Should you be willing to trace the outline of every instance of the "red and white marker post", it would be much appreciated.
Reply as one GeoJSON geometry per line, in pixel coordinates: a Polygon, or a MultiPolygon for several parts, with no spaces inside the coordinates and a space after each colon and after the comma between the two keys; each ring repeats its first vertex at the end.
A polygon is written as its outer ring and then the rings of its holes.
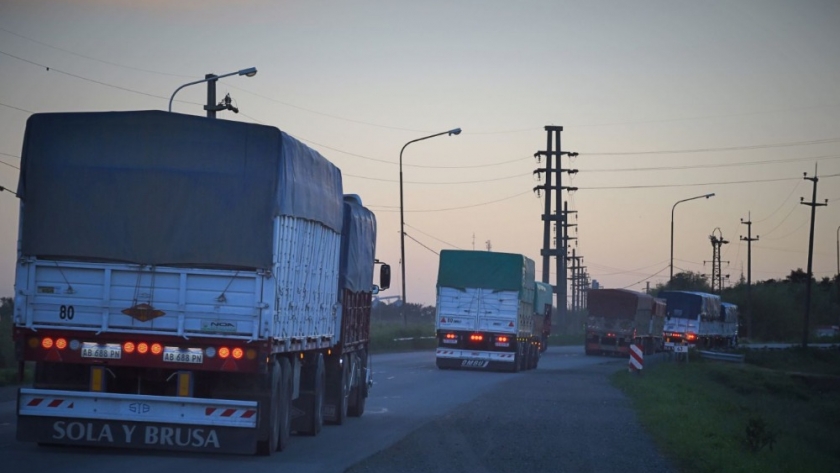
{"type": "Polygon", "coordinates": [[[640,372],[643,368],[643,362],[644,358],[642,349],[638,346],[634,344],[630,344],[630,354],[628,366],[628,372],[640,372]]]}

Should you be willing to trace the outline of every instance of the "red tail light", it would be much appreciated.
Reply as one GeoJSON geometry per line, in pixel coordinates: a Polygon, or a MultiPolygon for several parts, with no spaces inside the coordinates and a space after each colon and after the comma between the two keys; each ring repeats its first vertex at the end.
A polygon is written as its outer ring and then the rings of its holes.
{"type": "Polygon", "coordinates": [[[238,360],[242,358],[244,353],[242,349],[238,347],[237,347],[232,350],[232,354],[233,358],[238,360]]]}
{"type": "Polygon", "coordinates": [[[129,341],[130,342],[125,342],[123,346],[123,350],[127,353],[130,354],[134,352],[136,347],[134,343],[129,341]]]}
{"type": "Polygon", "coordinates": [[[54,343],[53,339],[49,337],[44,337],[41,342],[41,346],[45,349],[49,349],[53,347],[54,343]]]}
{"type": "Polygon", "coordinates": [[[151,351],[153,355],[158,355],[162,353],[163,349],[163,347],[158,343],[154,343],[151,347],[151,351]]]}
{"type": "Polygon", "coordinates": [[[219,357],[223,359],[228,358],[230,355],[230,349],[226,347],[220,347],[218,351],[219,357]]]}
{"type": "Polygon", "coordinates": [[[56,348],[60,349],[60,350],[65,348],[67,347],[67,343],[66,339],[62,338],[58,338],[60,339],[57,339],[55,344],[56,348]]]}
{"type": "Polygon", "coordinates": [[[453,333],[447,333],[445,336],[446,339],[455,339],[456,337],[457,336],[453,333]]]}
{"type": "Polygon", "coordinates": [[[505,343],[509,342],[509,338],[506,336],[498,336],[497,339],[497,341],[501,343],[505,343]]]}
{"type": "Polygon", "coordinates": [[[149,350],[149,348],[148,344],[144,342],[140,342],[137,346],[137,349],[138,353],[142,354],[146,354],[149,350]]]}
{"type": "Polygon", "coordinates": [[[477,342],[483,341],[483,337],[484,338],[482,334],[474,334],[470,335],[470,341],[477,342]]]}

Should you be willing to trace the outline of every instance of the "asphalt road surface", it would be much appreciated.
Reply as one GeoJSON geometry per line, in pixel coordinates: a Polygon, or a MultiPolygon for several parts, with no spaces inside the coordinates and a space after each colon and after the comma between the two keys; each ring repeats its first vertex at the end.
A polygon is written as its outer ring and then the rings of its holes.
{"type": "Polygon", "coordinates": [[[628,400],[608,384],[607,375],[626,367],[626,360],[584,356],[582,347],[551,347],[544,355],[537,370],[513,374],[475,371],[442,371],[435,368],[433,352],[378,355],[373,360],[374,384],[363,418],[350,418],[344,426],[325,426],[318,437],[294,437],[286,451],[267,457],[64,447],[44,447],[15,441],[15,403],[13,389],[0,389],[0,457],[5,471],[31,471],[153,473],[204,471],[245,472],[252,473],[284,471],[305,472],[428,472],[535,472],[584,471],[658,472],[672,471],[666,460],[661,457],[638,425],[628,400]]]}

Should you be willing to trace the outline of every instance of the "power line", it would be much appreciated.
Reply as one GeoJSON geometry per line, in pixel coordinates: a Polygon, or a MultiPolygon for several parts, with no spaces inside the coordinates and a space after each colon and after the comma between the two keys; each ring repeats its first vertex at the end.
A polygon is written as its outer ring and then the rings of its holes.
{"type": "Polygon", "coordinates": [[[792,189],[790,193],[782,202],[776,210],[775,210],[766,217],[757,221],[752,222],[755,224],[760,223],[767,220],[777,213],[780,210],[802,183],[801,179],[797,181],[796,185],[792,189]]]}
{"type": "Polygon", "coordinates": [[[144,72],[166,76],[186,78],[191,79],[195,79],[195,76],[190,76],[146,69],[126,65],[112,62],[81,54],[30,38],[26,36],[16,33],[5,28],[0,27],[1,30],[7,33],[27,40],[41,45],[50,48],[69,54],[97,62],[109,65],[136,71],[144,72]]]}
{"type": "Polygon", "coordinates": [[[424,248],[430,251],[436,255],[439,255],[439,253],[433,250],[419,241],[413,237],[406,233],[405,236],[409,238],[417,243],[424,248]]]}
{"type": "MultiPolygon", "coordinates": [[[[443,182],[421,181],[403,181],[406,183],[412,184],[435,185],[464,184],[482,183],[491,182],[523,177],[524,176],[531,176],[533,173],[524,173],[515,175],[497,178],[493,178],[484,180],[462,181],[458,182],[443,182]]],[[[342,173],[342,175],[361,179],[378,181],[383,182],[391,182],[395,183],[400,181],[393,179],[387,179],[356,175],[347,173],[342,173]]]]}
{"type": "Polygon", "coordinates": [[[458,249],[464,249],[455,245],[440,239],[422,231],[417,228],[410,225],[406,223],[405,225],[419,232],[424,235],[437,241],[445,244],[451,247],[458,249]]]}
{"type": "Polygon", "coordinates": [[[774,148],[789,147],[831,143],[840,141],[840,138],[826,138],[828,139],[809,140],[805,141],[768,144],[750,145],[727,147],[708,148],[686,149],[650,151],[626,152],[581,152],[580,155],[593,156],[615,156],[638,155],[678,154],[729,151],[748,150],[774,148]]]}
{"type": "Polygon", "coordinates": [[[16,158],[20,159],[20,156],[7,153],[1,152],[0,151],[0,155],[8,156],[9,157],[16,158]]]}
{"type": "MultiPolygon", "coordinates": [[[[411,212],[414,213],[429,213],[447,211],[458,210],[477,207],[500,202],[518,197],[533,192],[530,190],[527,191],[496,200],[479,203],[465,206],[448,208],[419,210],[403,210],[407,213],[411,212]]],[[[384,206],[370,205],[371,208],[378,208],[383,209],[394,208],[389,206],[384,206]]],[[[400,210],[379,210],[385,212],[396,212],[400,210]]]]}
{"type": "Polygon", "coordinates": [[[792,158],[776,160],[766,160],[742,162],[717,164],[708,164],[681,166],[638,167],[631,168],[601,169],[580,169],[581,172],[589,173],[612,172],[627,172],[650,171],[682,170],[733,167],[748,166],[764,164],[770,164],[794,162],[819,160],[840,159],[839,155],[831,155],[827,156],[798,158],[792,158]]]}
{"type": "MultiPolygon", "coordinates": [[[[156,98],[168,101],[170,98],[157,95],[132,89],[96,80],[78,75],[22,58],[0,50],[0,54],[1,54],[35,66],[43,68],[49,72],[54,72],[68,76],[100,85],[116,89],[149,97],[156,98]]],[[[204,105],[198,103],[179,100],[174,100],[177,102],[198,105],[204,105]]]]}
{"type": "MultiPolygon", "coordinates": [[[[703,183],[679,184],[642,185],[630,186],[608,186],[586,187],[578,187],[579,190],[599,190],[622,189],[636,189],[659,188],[690,187],[714,185],[746,184],[797,180],[800,178],[775,178],[773,179],[763,179],[753,180],[731,181],[713,182],[703,183]]],[[[840,176],[840,173],[836,174],[821,176],[821,178],[827,178],[840,176]]]]}
{"type": "Polygon", "coordinates": [[[36,113],[31,111],[17,107],[3,103],[0,103],[0,106],[3,106],[12,109],[31,114],[36,113]]]}
{"type": "Polygon", "coordinates": [[[4,161],[0,160],[0,164],[3,164],[7,166],[11,167],[15,169],[19,170],[21,169],[17,166],[11,164],[4,161]]]}
{"type": "Polygon", "coordinates": [[[669,269],[670,265],[669,265],[663,268],[659,271],[641,280],[629,285],[622,288],[623,289],[627,289],[631,287],[646,281],[653,278],[654,277],[666,270],[669,269]]]}

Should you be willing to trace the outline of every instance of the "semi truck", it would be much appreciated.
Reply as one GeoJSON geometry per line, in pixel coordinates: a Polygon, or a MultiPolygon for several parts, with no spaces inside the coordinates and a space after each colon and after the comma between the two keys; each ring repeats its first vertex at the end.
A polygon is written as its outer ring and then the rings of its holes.
{"type": "Polygon", "coordinates": [[[640,347],[644,354],[652,354],[663,347],[663,330],[665,318],[665,301],[640,292],[623,289],[597,289],[587,291],[588,316],[586,322],[585,355],[609,354],[630,356],[630,345],[634,344],[640,347]]]}
{"type": "Polygon", "coordinates": [[[535,268],[533,260],[519,254],[482,251],[454,250],[441,250],[437,280],[436,329],[438,344],[436,351],[436,366],[441,369],[465,368],[516,372],[536,368],[539,360],[541,334],[534,329],[535,268]]]}
{"type": "Polygon", "coordinates": [[[25,363],[35,366],[32,387],[18,389],[17,439],[36,443],[271,455],[287,446],[291,434],[317,435],[324,423],[343,424],[348,416],[362,416],[371,381],[369,357],[371,295],[390,286],[390,267],[380,266],[380,286],[374,286],[376,219],[357,196],[343,194],[341,171],[320,154],[277,128],[156,111],[32,114],[26,125],[18,189],[20,216],[13,336],[22,375],[25,363]]]}
{"type": "Polygon", "coordinates": [[[662,291],[657,296],[667,301],[667,310],[663,336],[666,350],[673,350],[673,345],[685,345],[703,348],[722,347],[732,347],[737,345],[737,335],[738,321],[737,310],[722,310],[720,296],[708,293],[687,291],[662,291]]]}

